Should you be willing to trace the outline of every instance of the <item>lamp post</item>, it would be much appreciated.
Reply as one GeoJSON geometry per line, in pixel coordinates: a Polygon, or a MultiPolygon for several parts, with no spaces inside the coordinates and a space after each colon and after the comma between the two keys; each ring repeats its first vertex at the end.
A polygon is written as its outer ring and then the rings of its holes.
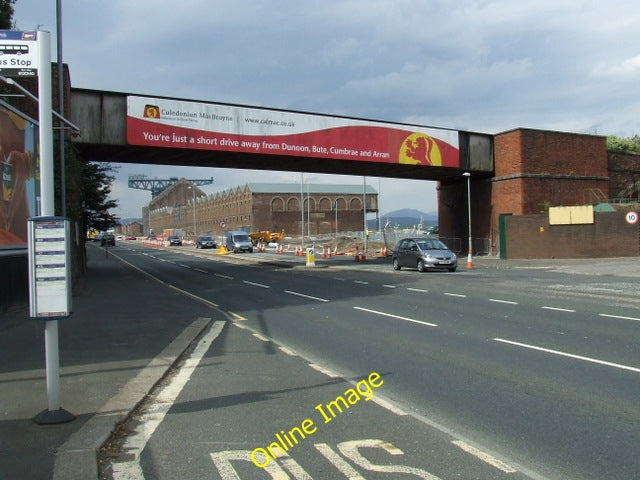
{"type": "Polygon", "coordinates": [[[192,190],[193,208],[193,229],[194,237],[197,237],[196,213],[196,202],[195,191],[195,187],[189,186],[188,189],[192,190]]]}
{"type": "Polygon", "coordinates": [[[471,175],[470,172],[466,172],[462,175],[467,178],[467,183],[468,217],[468,250],[467,269],[473,269],[472,256],[472,244],[471,221],[471,210],[470,187],[470,179],[471,175]]]}

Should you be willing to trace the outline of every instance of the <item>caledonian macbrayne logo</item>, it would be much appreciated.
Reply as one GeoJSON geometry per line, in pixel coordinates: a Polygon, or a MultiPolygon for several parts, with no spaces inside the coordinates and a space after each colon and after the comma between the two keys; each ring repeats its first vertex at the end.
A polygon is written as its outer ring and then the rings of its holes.
{"type": "Polygon", "coordinates": [[[143,117],[146,118],[160,118],[160,111],[159,107],[155,105],[151,105],[147,104],[144,108],[143,117]]]}
{"type": "Polygon", "coordinates": [[[442,166],[442,158],[440,150],[435,140],[431,137],[423,133],[413,133],[407,137],[400,148],[399,155],[399,163],[403,164],[420,165],[442,166]]]}

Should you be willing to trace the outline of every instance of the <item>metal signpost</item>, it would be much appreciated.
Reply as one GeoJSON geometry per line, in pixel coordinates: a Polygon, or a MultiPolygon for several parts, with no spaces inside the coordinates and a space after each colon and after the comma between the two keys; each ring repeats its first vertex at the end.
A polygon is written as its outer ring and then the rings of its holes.
{"type": "Polygon", "coordinates": [[[31,317],[46,319],[45,332],[45,344],[48,409],[36,416],[35,421],[42,424],[55,424],[71,421],[76,417],[60,407],[58,320],[70,315],[70,282],[68,253],[69,233],[68,220],[55,216],[53,141],[53,118],[51,83],[51,61],[50,32],[43,31],[29,32],[0,30],[0,75],[4,77],[38,77],[38,97],[41,201],[40,210],[42,216],[29,220],[30,306],[31,317]]]}

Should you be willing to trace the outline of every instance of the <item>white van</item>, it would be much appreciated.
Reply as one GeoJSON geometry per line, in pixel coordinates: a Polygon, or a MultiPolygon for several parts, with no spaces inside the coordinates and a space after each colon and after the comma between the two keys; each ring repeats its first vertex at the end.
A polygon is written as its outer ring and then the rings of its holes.
{"type": "Polygon", "coordinates": [[[246,251],[252,254],[253,250],[253,244],[251,239],[246,232],[238,231],[227,232],[226,239],[226,247],[229,252],[237,253],[246,251]]]}

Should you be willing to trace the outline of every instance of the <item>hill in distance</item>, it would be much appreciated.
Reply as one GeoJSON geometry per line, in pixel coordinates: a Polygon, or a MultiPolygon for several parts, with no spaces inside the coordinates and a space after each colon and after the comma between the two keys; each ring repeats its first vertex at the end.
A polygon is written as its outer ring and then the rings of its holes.
{"type": "Polygon", "coordinates": [[[424,212],[414,209],[401,209],[381,215],[381,222],[383,226],[388,222],[391,227],[411,227],[422,223],[423,226],[430,226],[438,224],[438,216],[437,212],[424,212]]]}

